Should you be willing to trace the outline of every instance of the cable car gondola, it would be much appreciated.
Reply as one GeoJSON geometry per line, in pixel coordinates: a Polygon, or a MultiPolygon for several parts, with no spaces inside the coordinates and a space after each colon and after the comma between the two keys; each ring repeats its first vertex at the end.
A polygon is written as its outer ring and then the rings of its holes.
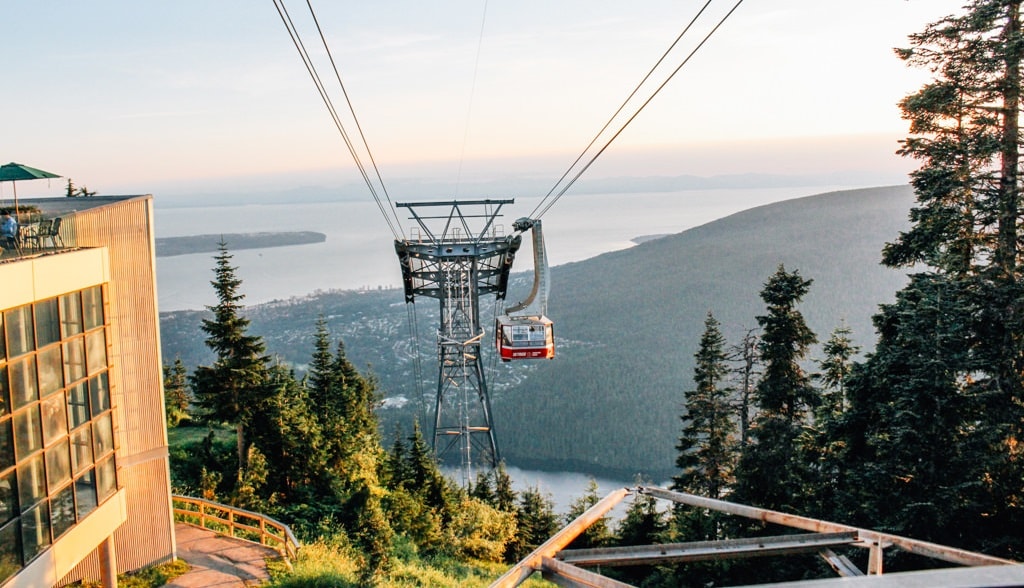
{"type": "Polygon", "coordinates": [[[506,310],[505,314],[497,317],[495,327],[497,352],[502,361],[529,359],[553,359],[555,354],[553,321],[546,316],[548,292],[550,288],[549,273],[540,219],[521,218],[516,221],[513,226],[519,234],[531,229],[533,238],[534,264],[534,282],[530,295],[522,302],[506,310]]]}
{"type": "Polygon", "coordinates": [[[531,317],[524,317],[504,315],[498,317],[496,321],[496,341],[498,353],[503,361],[523,359],[550,359],[554,357],[554,346],[553,323],[547,316],[531,317]]]}

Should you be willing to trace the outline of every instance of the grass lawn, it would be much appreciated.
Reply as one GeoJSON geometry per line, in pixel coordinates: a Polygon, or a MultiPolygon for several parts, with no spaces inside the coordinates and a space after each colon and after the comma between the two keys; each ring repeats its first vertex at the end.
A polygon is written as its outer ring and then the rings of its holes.
{"type": "Polygon", "coordinates": [[[233,440],[235,435],[235,428],[223,425],[215,425],[211,426],[206,424],[194,426],[179,426],[168,429],[168,443],[170,447],[178,447],[182,445],[199,442],[207,436],[211,428],[215,431],[216,440],[222,442],[229,439],[233,440]]]}

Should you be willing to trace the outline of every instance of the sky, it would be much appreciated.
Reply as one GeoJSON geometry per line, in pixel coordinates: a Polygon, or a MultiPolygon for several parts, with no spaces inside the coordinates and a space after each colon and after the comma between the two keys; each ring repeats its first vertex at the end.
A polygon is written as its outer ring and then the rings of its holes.
{"type": "MultiPolygon", "coordinates": [[[[0,0],[3,127],[0,131],[0,163],[14,161],[57,173],[102,194],[176,194],[285,189],[357,181],[357,170],[310,79],[272,1],[228,0],[125,1],[121,0],[27,2],[0,0]]],[[[383,180],[426,177],[453,183],[523,176],[558,179],[698,11],[704,0],[463,0],[311,1],[383,180]]],[[[907,129],[896,104],[928,79],[928,73],[907,67],[891,51],[928,23],[958,11],[964,0],[746,0],[599,158],[586,177],[861,172],[866,180],[904,177],[914,164],[893,154],[907,129]]],[[[287,6],[339,109],[344,106],[305,1],[289,0],[287,6]]],[[[667,63],[677,66],[700,38],[735,2],[716,0],[667,63]]],[[[19,182],[18,197],[63,194],[65,180],[19,182]]],[[[0,197],[10,197],[10,185],[0,183],[0,197]]]]}

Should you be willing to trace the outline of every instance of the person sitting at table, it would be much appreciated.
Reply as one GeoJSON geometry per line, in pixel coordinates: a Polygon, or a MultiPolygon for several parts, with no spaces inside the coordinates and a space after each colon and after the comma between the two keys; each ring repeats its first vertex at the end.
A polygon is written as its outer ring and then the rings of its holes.
{"type": "Polygon", "coordinates": [[[9,247],[13,249],[17,249],[18,222],[10,215],[10,211],[3,208],[0,212],[0,239],[5,247],[9,247]]]}

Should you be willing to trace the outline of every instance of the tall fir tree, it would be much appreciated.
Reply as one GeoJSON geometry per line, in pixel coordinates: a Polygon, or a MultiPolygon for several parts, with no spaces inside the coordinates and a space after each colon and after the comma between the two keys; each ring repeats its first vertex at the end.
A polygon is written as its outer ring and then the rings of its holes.
{"type": "Polygon", "coordinates": [[[236,275],[226,243],[221,240],[214,270],[215,278],[212,283],[219,303],[206,308],[213,313],[213,319],[203,319],[201,328],[207,336],[205,343],[215,354],[214,365],[197,367],[192,376],[191,381],[197,404],[213,419],[235,425],[236,430],[239,473],[245,470],[248,447],[247,433],[254,416],[261,408],[268,390],[266,383],[266,371],[269,360],[262,337],[248,334],[249,320],[242,313],[244,295],[239,292],[242,282],[236,275]]]}
{"type": "Polygon", "coordinates": [[[803,510],[807,472],[798,448],[797,441],[807,420],[809,410],[817,404],[817,395],[808,375],[801,365],[816,337],[807,325],[797,306],[808,291],[812,281],[802,278],[798,271],[787,272],[781,264],[760,292],[766,306],[767,314],[755,317],[763,330],[758,349],[764,372],[755,390],[755,400],[759,412],[751,430],[751,443],[744,448],[736,471],[735,500],[766,508],[792,512],[803,510]]]}
{"type": "Polygon", "coordinates": [[[844,321],[834,329],[828,340],[822,347],[824,357],[817,362],[820,371],[813,376],[820,382],[820,402],[814,412],[814,419],[806,428],[799,444],[809,471],[808,485],[810,489],[807,506],[810,515],[828,519],[836,517],[837,495],[841,493],[846,485],[844,468],[848,447],[844,440],[843,428],[848,405],[847,386],[854,367],[854,357],[861,349],[851,340],[852,332],[844,321]]]}
{"type": "Polygon", "coordinates": [[[683,430],[676,447],[679,453],[675,462],[681,473],[673,477],[673,489],[717,499],[722,497],[730,487],[737,458],[736,425],[731,404],[733,389],[727,384],[730,372],[725,349],[725,339],[713,314],[709,312],[705,320],[705,329],[695,356],[693,388],[684,393],[685,410],[683,430]]]}
{"type": "Polygon", "coordinates": [[[850,475],[875,488],[870,496],[851,488],[842,501],[853,517],[870,518],[896,532],[1015,557],[1024,556],[1024,542],[1010,530],[1024,524],[1024,460],[1020,441],[1024,436],[1024,296],[1020,268],[1020,118],[1023,50],[1021,0],[974,0],[965,4],[962,14],[948,16],[910,37],[910,48],[896,50],[900,59],[933,72],[935,78],[900,103],[912,135],[903,141],[901,153],[922,162],[911,178],[918,202],[911,211],[912,226],[884,249],[883,262],[894,267],[925,266],[874,320],[879,334],[875,353],[854,371],[850,387],[850,410],[845,429],[850,475]]]}

